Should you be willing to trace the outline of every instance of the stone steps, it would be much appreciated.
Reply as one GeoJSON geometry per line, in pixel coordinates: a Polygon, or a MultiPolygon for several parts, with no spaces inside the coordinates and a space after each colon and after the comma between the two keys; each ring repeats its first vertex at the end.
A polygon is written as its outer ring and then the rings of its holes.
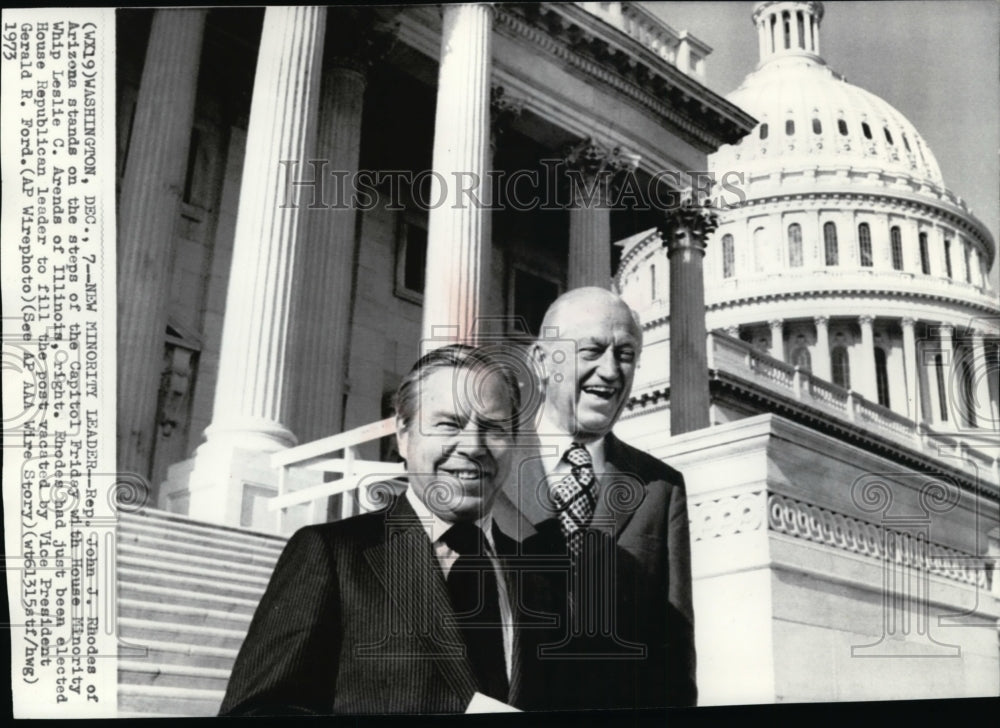
{"type": "Polygon", "coordinates": [[[131,717],[216,716],[234,661],[284,543],[282,538],[194,521],[174,514],[148,510],[134,514],[121,514],[117,531],[118,565],[118,621],[120,640],[118,675],[118,714],[131,717]]]}

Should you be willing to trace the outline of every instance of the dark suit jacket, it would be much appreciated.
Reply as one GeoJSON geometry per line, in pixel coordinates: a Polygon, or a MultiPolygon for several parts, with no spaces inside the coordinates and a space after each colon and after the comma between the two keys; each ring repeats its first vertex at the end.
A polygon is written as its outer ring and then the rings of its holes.
{"type": "MultiPolygon", "coordinates": [[[[555,708],[635,708],[694,705],[697,699],[688,517],[683,477],[678,471],[609,434],[604,442],[607,472],[598,474],[602,484],[594,516],[595,529],[604,535],[588,545],[581,559],[589,562],[590,584],[584,584],[585,596],[568,599],[562,631],[566,657],[560,659],[558,649],[546,662],[550,703],[555,708]],[[598,633],[613,622],[613,636],[589,635],[596,621],[598,633]],[[644,648],[640,656],[635,653],[636,644],[644,648]]],[[[520,541],[543,543],[552,553],[565,549],[548,488],[543,464],[537,453],[543,444],[535,434],[523,436],[521,460],[494,505],[494,516],[500,528],[520,541]]]]}
{"type": "MultiPolygon", "coordinates": [[[[290,539],[278,562],[235,663],[220,712],[225,715],[273,715],[349,713],[437,713],[464,712],[477,687],[458,629],[446,618],[453,614],[446,587],[430,542],[406,499],[399,497],[384,511],[301,529],[290,539]]],[[[539,707],[539,681],[532,675],[532,631],[515,628],[509,703],[522,708],[539,707]]],[[[512,606],[519,604],[520,581],[507,571],[507,561],[502,558],[512,606]]],[[[512,552],[515,543],[494,529],[494,536],[499,554],[512,552]]]]}

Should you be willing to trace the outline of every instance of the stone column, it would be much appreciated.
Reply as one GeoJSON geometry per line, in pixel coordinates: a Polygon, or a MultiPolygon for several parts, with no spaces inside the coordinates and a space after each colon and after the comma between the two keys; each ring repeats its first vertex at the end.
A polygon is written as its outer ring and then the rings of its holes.
{"type": "Polygon", "coordinates": [[[901,321],[902,326],[905,382],[907,397],[908,416],[915,421],[921,421],[920,408],[920,388],[918,377],[915,336],[915,319],[911,317],[903,317],[901,321]]]}
{"type": "Polygon", "coordinates": [[[825,316],[818,316],[814,318],[816,330],[816,355],[813,365],[813,373],[817,376],[826,381],[831,381],[832,375],[831,359],[829,341],[829,317],[825,316]]]}
{"type": "Polygon", "coordinates": [[[429,212],[426,288],[423,306],[422,351],[458,341],[474,342],[474,327],[481,313],[482,289],[485,262],[489,260],[488,239],[489,212],[478,201],[488,200],[489,110],[493,8],[488,4],[444,5],[432,166],[435,174],[432,178],[430,201],[435,205],[429,212]]]}
{"type": "Polygon", "coordinates": [[[789,11],[789,17],[791,44],[791,49],[799,49],[800,45],[800,38],[798,22],[800,15],[799,11],[795,10],[789,11]]]}
{"type": "Polygon", "coordinates": [[[667,246],[670,272],[670,396],[671,436],[709,426],[709,409],[710,401],[708,375],[704,293],[703,264],[707,238],[717,227],[717,217],[709,208],[699,207],[688,200],[668,217],[665,229],[665,245],[667,246]]]}
{"type": "Polygon", "coordinates": [[[245,480],[263,481],[274,476],[266,462],[267,454],[295,444],[296,438],[286,426],[289,401],[289,330],[302,215],[293,191],[289,189],[285,160],[308,160],[314,145],[326,9],[313,7],[268,7],[265,13],[253,94],[221,348],[219,376],[211,425],[206,429],[206,442],[198,449],[188,478],[189,514],[197,518],[231,524],[238,524],[245,480]]]}
{"type": "Polygon", "coordinates": [[[129,153],[123,179],[119,213],[118,256],[118,319],[117,440],[119,470],[148,476],[155,437],[157,400],[164,354],[164,344],[174,242],[174,231],[179,211],[194,116],[198,72],[206,10],[155,10],[137,101],[129,153]]]}
{"type": "Polygon", "coordinates": [[[759,48],[759,58],[763,59],[771,53],[767,43],[767,38],[765,24],[763,20],[758,20],[757,24],[759,48]]]}
{"type": "Polygon", "coordinates": [[[944,391],[940,394],[944,405],[944,410],[941,414],[941,421],[953,422],[958,413],[956,408],[952,406],[952,392],[948,390],[954,381],[952,375],[955,364],[954,327],[943,323],[939,328],[940,346],[940,352],[942,363],[942,370],[944,385],[944,391]]]}
{"type": "Polygon", "coordinates": [[[342,9],[328,18],[315,157],[323,165],[297,165],[300,178],[308,179],[313,173],[322,180],[316,187],[316,202],[323,207],[308,209],[309,194],[303,189],[301,204],[304,217],[301,257],[295,287],[295,309],[303,314],[294,317],[293,337],[294,367],[289,425],[303,443],[337,433],[343,428],[342,415],[350,331],[350,313],[355,256],[356,208],[352,200],[354,175],[358,170],[364,97],[370,64],[385,53],[390,37],[374,28],[370,10],[342,9]]]}
{"type": "Polygon", "coordinates": [[[852,388],[872,402],[878,402],[875,369],[873,322],[875,317],[868,315],[863,315],[858,318],[861,330],[861,365],[858,378],[852,384],[852,388]]]}
{"type": "Polygon", "coordinates": [[[775,358],[785,362],[785,357],[783,333],[783,319],[773,319],[768,322],[771,336],[771,348],[770,355],[775,358]]]}
{"type": "Polygon", "coordinates": [[[619,173],[637,166],[639,157],[627,153],[619,147],[611,148],[588,138],[570,150],[565,158],[571,198],[569,217],[569,255],[567,279],[567,289],[589,286],[610,288],[611,276],[610,188],[614,177],[619,173]]]}

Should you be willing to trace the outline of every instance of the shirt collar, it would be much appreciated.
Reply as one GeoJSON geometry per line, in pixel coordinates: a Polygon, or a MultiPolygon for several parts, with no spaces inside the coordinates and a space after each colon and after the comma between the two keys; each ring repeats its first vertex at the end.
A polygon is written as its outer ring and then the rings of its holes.
{"type": "MultiPolygon", "coordinates": [[[[543,410],[537,431],[540,441],[540,454],[546,474],[551,474],[561,466],[568,468],[568,464],[562,459],[574,441],[573,437],[561,430],[559,426],[553,423],[543,410]]],[[[591,457],[595,473],[604,473],[606,464],[605,453],[606,436],[584,445],[591,457]]]]}
{"type": "MultiPolygon", "coordinates": [[[[422,527],[432,544],[439,542],[453,523],[445,521],[431,511],[415,493],[409,485],[404,495],[418,517],[422,527]]],[[[483,532],[490,547],[495,549],[492,531],[492,514],[489,513],[474,522],[483,532]]]]}

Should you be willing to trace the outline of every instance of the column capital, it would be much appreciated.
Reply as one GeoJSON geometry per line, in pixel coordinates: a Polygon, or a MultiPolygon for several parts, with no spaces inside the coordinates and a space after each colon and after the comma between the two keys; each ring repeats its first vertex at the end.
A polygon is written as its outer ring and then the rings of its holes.
{"type": "Polygon", "coordinates": [[[718,228],[718,216],[706,199],[705,205],[697,205],[689,197],[667,215],[665,227],[665,245],[668,249],[668,256],[672,256],[675,251],[686,249],[696,249],[703,253],[707,244],[707,237],[718,228]]]}
{"type": "Polygon", "coordinates": [[[351,69],[366,76],[371,67],[383,59],[394,47],[398,39],[399,21],[389,22],[380,19],[373,8],[361,7],[341,9],[327,15],[326,40],[323,61],[323,71],[335,69],[351,69]]]}
{"type": "Polygon", "coordinates": [[[869,314],[863,314],[858,317],[858,321],[863,327],[870,326],[874,323],[875,317],[869,314]]]}
{"type": "Polygon", "coordinates": [[[901,318],[901,323],[904,328],[913,328],[916,322],[916,318],[905,316],[901,318]]]}
{"type": "Polygon", "coordinates": [[[773,330],[776,329],[781,329],[783,326],[784,320],[779,318],[771,319],[768,322],[769,327],[773,330]]]}
{"type": "Polygon", "coordinates": [[[955,327],[950,324],[941,322],[936,327],[939,335],[950,337],[954,336],[955,327]]]}
{"type": "Polygon", "coordinates": [[[490,90],[490,143],[494,152],[499,140],[517,117],[521,116],[524,106],[524,100],[510,96],[502,85],[492,84],[490,90]]]}
{"type": "Polygon", "coordinates": [[[815,325],[824,327],[828,326],[830,317],[825,315],[814,316],[814,321],[815,325]]]}
{"type": "Polygon", "coordinates": [[[621,146],[614,146],[600,142],[591,136],[566,149],[564,156],[564,162],[569,171],[580,171],[591,179],[603,174],[612,177],[621,172],[634,171],[637,167],[640,159],[639,155],[630,152],[621,146]]]}

